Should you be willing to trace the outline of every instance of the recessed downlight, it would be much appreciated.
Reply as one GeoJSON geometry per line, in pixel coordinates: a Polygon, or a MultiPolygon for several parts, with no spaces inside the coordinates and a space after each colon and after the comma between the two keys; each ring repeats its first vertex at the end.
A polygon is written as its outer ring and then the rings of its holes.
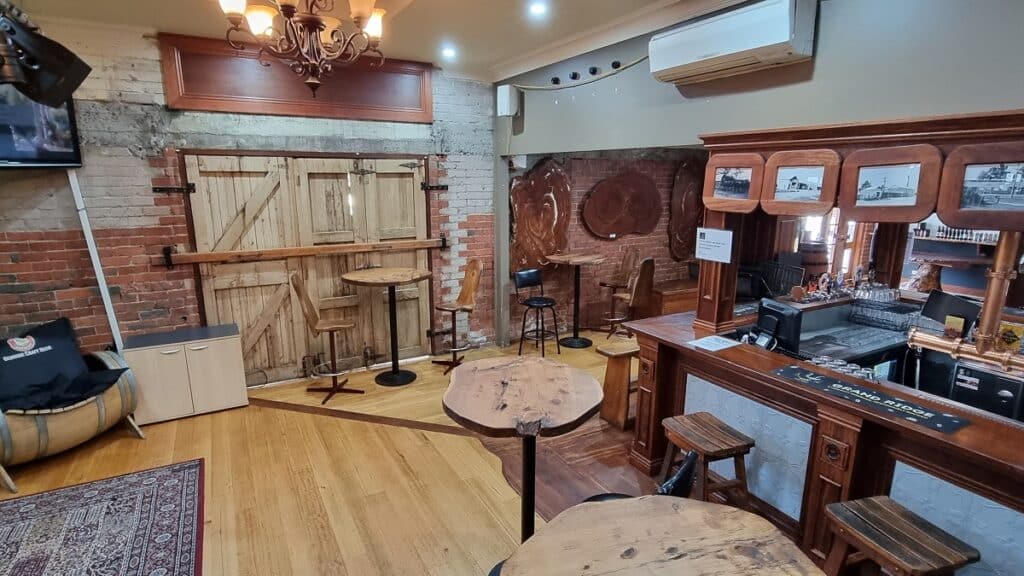
{"type": "Polygon", "coordinates": [[[454,61],[457,57],[457,51],[455,47],[451,45],[446,45],[442,47],[441,56],[447,61],[454,61]]]}
{"type": "Polygon", "coordinates": [[[548,11],[548,5],[546,1],[538,0],[530,1],[528,8],[529,15],[535,18],[541,18],[547,15],[548,11]]]}

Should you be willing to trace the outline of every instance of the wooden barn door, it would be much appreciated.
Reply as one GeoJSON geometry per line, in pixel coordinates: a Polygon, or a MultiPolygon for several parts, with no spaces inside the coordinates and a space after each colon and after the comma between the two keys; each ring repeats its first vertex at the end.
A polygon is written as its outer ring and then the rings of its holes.
{"type": "MultiPolygon", "coordinates": [[[[197,250],[201,252],[279,248],[294,245],[299,241],[286,160],[273,157],[187,156],[186,165],[188,180],[196,185],[196,192],[191,201],[197,250]]],[[[301,359],[307,354],[304,325],[299,305],[289,285],[290,266],[287,260],[242,263],[202,264],[200,270],[205,313],[208,324],[236,323],[241,331],[246,377],[250,385],[301,376],[301,359]]]]}
{"type": "MultiPolygon", "coordinates": [[[[423,172],[422,161],[216,156],[186,156],[187,177],[197,188],[191,204],[198,252],[206,252],[419,239],[427,238],[427,214],[422,190],[423,172]]],[[[247,380],[250,385],[302,376],[302,357],[328,351],[327,335],[314,339],[306,324],[288,276],[301,273],[322,317],[354,320],[357,328],[337,333],[338,357],[347,369],[362,363],[366,355],[381,360],[389,359],[386,289],[358,288],[343,283],[339,277],[347,271],[370,266],[429,267],[426,250],[397,253],[294,257],[271,261],[200,265],[205,313],[209,324],[237,323],[241,330],[247,380]]],[[[400,358],[426,354],[429,346],[425,333],[430,321],[429,286],[425,283],[399,287],[400,358]]]]}

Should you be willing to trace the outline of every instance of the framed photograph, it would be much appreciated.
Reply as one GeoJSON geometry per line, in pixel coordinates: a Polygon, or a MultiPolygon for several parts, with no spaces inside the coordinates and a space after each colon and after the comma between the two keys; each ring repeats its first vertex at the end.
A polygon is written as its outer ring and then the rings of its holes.
{"type": "Polygon", "coordinates": [[[881,222],[910,223],[922,221],[935,210],[942,167],[942,153],[938,148],[925,144],[859,150],[850,154],[844,161],[842,166],[839,202],[846,218],[860,222],[881,222]]]}
{"type": "Polygon", "coordinates": [[[757,207],[761,192],[764,169],[764,160],[759,154],[749,153],[712,154],[706,168],[703,198],[706,209],[724,212],[749,213],[757,207]]]}
{"type": "Polygon", "coordinates": [[[1020,142],[965,145],[952,150],[943,169],[938,209],[939,218],[949,226],[961,228],[977,228],[1024,231],[1024,143],[1020,142]]]}
{"type": "Polygon", "coordinates": [[[817,216],[823,215],[833,208],[837,192],[841,159],[835,151],[826,149],[815,150],[775,152],[766,163],[760,203],[766,213],[776,215],[817,216]]]}

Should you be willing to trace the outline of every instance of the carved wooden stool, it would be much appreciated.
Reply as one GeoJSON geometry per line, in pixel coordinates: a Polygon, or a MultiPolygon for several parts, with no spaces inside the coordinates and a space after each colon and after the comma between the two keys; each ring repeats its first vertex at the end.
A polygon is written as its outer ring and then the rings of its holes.
{"type": "Polygon", "coordinates": [[[887,495],[829,504],[825,510],[833,531],[833,543],[824,567],[827,576],[839,576],[846,567],[869,560],[893,576],[927,576],[952,575],[957,569],[981,559],[978,551],[893,501],[887,495]]]}
{"type": "Polygon", "coordinates": [[[755,446],[755,441],[730,427],[708,412],[699,412],[664,419],[663,424],[666,436],[669,441],[661,474],[662,482],[669,475],[674,460],[679,450],[687,451],[694,450],[700,455],[699,480],[702,488],[697,498],[708,502],[712,493],[733,491],[740,507],[747,507],[749,498],[746,476],[744,457],[755,446]],[[712,482],[709,476],[709,464],[713,462],[733,458],[735,469],[735,479],[718,482],[712,482]]]}

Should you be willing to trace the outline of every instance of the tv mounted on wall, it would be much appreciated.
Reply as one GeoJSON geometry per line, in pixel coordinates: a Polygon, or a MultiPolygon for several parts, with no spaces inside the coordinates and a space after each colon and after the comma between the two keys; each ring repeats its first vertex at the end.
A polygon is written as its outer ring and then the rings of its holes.
{"type": "Polygon", "coordinates": [[[9,84],[0,84],[0,168],[77,167],[82,165],[73,104],[70,98],[62,105],[55,108],[34,102],[9,84]]]}

